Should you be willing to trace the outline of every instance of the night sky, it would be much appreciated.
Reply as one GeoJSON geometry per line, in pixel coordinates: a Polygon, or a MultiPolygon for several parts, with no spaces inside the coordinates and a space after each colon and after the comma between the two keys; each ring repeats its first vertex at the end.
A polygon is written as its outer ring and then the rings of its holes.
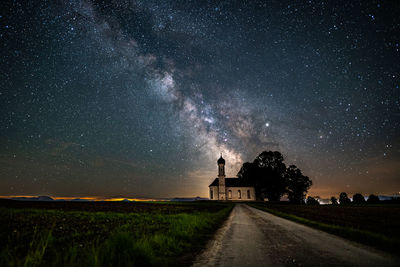
{"type": "Polygon", "coordinates": [[[226,160],[228,177],[235,177],[243,161],[252,161],[262,150],[279,150],[284,155],[286,164],[295,164],[314,182],[309,194],[327,197],[343,192],[369,194],[398,194],[400,189],[400,5],[398,1],[208,1],[101,1],[5,1],[0,6],[0,195],[103,196],[151,197],[208,196],[208,186],[217,174],[216,161],[221,151],[226,160]]]}

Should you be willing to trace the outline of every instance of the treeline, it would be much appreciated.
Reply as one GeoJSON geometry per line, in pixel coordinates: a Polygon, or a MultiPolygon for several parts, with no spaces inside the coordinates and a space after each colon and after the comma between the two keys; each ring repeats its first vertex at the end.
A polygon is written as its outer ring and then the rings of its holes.
{"type": "MultiPolygon", "coordinates": [[[[283,155],[277,151],[264,151],[255,158],[253,162],[245,162],[238,173],[237,177],[244,180],[249,184],[255,187],[255,191],[257,200],[262,201],[268,200],[274,202],[279,202],[282,197],[286,196],[290,203],[298,204],[319,205],[318,197],[309,196],[305,199],[307,193],[312,184],[312,180],[301,171],[297,166],[293,165],[286,166],[283,155]]],[[[358,193],[354,194],[351,201],[346,192],[341,192],[338,199],[333,195],[330,200],[332,205],[361,204],[394,203],[400,203],[400,198],[395,198],[391,200],[380,200],[377,195],[372,194],[366,199],[362,194],[358,193]]]]}
{"type": "MultiPolygon", "coordinates": [[[[357,193],[353,195],[352,199],[349,198],[346,192],[342,192],[341,194],[340,192],[339,198],[334,197],[333,195],[330,199],[330,204],[335,205],[339,205],[360,204],[373,204],[394,203],[400,203],[400,199],[398,198],[393,198],[389,200],[380,200],[379,197],[373,194],[370,194],[367,199],[360,193],[357,193]]],[[[306,204],[311,205],[319,205],[318,197],[307,196],[306,204]]]]}

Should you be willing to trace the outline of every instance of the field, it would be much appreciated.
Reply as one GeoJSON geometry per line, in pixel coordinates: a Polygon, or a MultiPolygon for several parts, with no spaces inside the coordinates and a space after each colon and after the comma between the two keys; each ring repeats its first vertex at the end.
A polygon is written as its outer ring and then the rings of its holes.
{"type": "Polygon", "coordinates": [[[190,264],[196,252],[203,248],[206,242],[228,215],[232,208],[230,204],[203,202],[180,203],[100,202],[79,203],[69,202],[22,202],[1,200],[0,205],[0,266],[152,266],[177,266],[190,264]]]}
{"type": "Polygon", "coordinates": [[[273,204],[256,203],[250,205],[269,212],[278,216],[282,217],[317,228],[324,231],[334,234],[378,248],[390,252],[397,253],[400,249],[400,205],[389,204],[373,205],[317,205],[319,206],[303,205],[273,204]]]}

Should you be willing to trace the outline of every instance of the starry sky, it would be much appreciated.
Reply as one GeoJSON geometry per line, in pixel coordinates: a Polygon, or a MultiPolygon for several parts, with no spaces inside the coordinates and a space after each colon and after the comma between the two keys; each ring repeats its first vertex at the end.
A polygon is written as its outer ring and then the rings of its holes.
{"type": "Polygon", "coordinates": [[[243,162],[253,160],[262,150],[278,150],[284,155],[286,164],[295,164],[314,181],[309,194],[327,197],[345,191],[350,194],[357,193],[394,194],[400,192],[400,4],[396,1],[192,1],[185,0],[101,1],[72,0],[68,1],[17,1],[4,0],[0,5],[0,195],[103,196],[150,197],[208,196],[208,185],[217,175],[216,161],[221,152],[226,160],[227,175],[234,178],[243,162]]]}

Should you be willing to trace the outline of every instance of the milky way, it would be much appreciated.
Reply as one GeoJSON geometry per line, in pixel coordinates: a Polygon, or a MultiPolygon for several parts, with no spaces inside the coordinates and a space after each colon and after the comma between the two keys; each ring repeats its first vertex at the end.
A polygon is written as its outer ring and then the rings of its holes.
{"type": "Polygon", "coordinates": [[[106,196],[159,197],[208,195],[208,185],[216,175],[216,160],[222,152],[227,164],[227,175],[234,177],[244,161],[251,161],[263,150],[281,150],[287,164],[295,164],[315,182],[310,194],[328,196],[341,192],[371,194],[392,194],[400,192],[400,66],[400,7],[396,2],[366,1],[349,1],[328,3],[316,1],[296,3],[275,0],[268,3],[253,1],[116,1],[108,3],[91,1],[2,1],[0,15],[0,110],[0,195],[106,196]]]}

